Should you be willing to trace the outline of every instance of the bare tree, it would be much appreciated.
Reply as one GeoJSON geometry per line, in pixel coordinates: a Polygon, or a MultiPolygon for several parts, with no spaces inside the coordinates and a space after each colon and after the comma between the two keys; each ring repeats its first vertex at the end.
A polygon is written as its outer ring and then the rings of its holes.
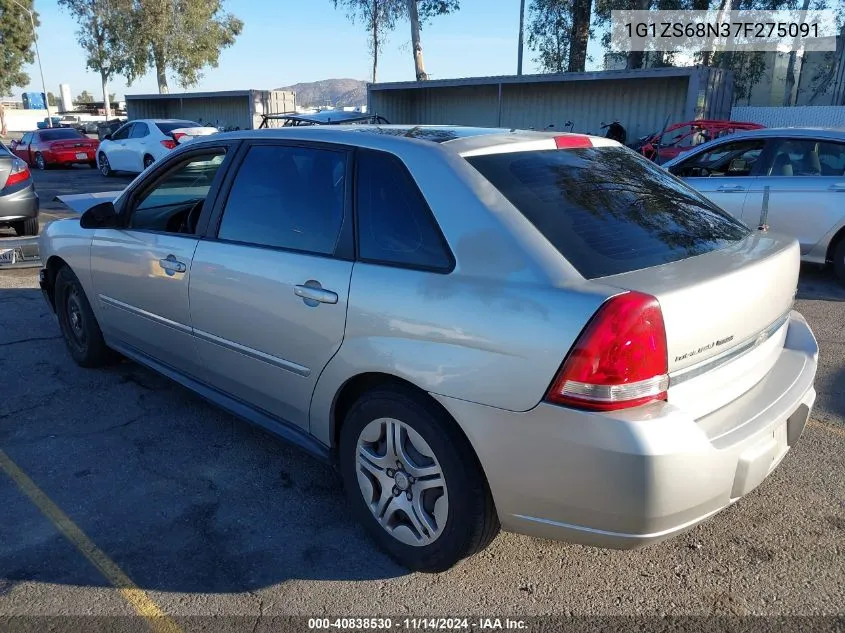
{"type": "Polygon", "coordinates": [[[420,32],[422,26],[425,22],[433,17],[454,12],[460,9],[460,0],[407,0],[406,9],[411,26],[411,39],[415,70],[416,81],[423,81],[429,78],[424,66],[420,32]]]}
{"type": "Polygon", "coordinates": [[[379,56],[387,33],[393,29],[398,18],[404,14],[405,8],[403,4],[404,0],[332,0],[335,8],[342,7],[346,9],[348,18],[353,22],[361,21],[366,27],[368,32],[370,50],[372,57],[372,82],[376,84],[379,56]]]}

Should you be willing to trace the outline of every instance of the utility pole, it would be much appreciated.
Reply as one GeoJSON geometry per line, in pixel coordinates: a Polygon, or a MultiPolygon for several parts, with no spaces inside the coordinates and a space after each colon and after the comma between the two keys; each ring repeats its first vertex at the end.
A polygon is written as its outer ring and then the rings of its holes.
{"type": "Polygon", "coordinates": [[[524,18],[525,0],[520,0],[519,34],[518,37],[518,58],[517,75],[523,75],[523,48],[524,26],[524,18]]]}
{"type": "Polygon", "coordinates": [[[46,84],[44,80],[43,70],[38,45],[38,38],[36,28],[34,22],[34,12],[16,0],[10,0],[15,4],[26,12],[29,16],[33,33],[37,61],[38,63],[44,97],[45,99],[45,107],[47,110],[47,119],[48,127],[52,127],[52,120],[49,107],[49,103],[47,100],[47,93],[46,84]]]}

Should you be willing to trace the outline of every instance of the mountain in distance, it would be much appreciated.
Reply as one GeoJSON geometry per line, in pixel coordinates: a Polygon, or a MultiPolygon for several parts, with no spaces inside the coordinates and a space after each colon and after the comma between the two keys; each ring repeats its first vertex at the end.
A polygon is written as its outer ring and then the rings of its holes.
{"type": "Polygon", "coordinates": [[[319,107],[328,105],[345,106],[359,106],[366,105],[367,99],[367,82],[359,80],[346,78],[347,79],[327,79],[315,82],[299,83],[281,88],[277,90],[290,90],[296,92],[296,105],[306,107],[319,107]]]}

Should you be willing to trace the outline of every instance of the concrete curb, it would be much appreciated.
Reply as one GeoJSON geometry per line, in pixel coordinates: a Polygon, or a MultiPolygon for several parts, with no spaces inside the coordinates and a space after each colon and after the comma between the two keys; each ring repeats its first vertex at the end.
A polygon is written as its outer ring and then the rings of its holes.
{"type": "Polygon", "coordinates": [[[39,254],[38,237],[34,236],[31,237],[16,237],[0,238],[0,251],[11,249],[15,249],[15,257],[16,263],[12,264],[0,264],[0,271],[15,269],[32,268],[37,268],[41,266],[41,262],[39,254]]]}

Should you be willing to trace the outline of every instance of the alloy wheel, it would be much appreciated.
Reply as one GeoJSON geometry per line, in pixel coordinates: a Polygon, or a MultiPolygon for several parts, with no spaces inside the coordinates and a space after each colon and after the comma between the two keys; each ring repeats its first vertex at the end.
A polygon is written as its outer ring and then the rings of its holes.
{"type": "Polygon", "coordinates": [[[364,426],[358,438],[356,459],[358,485],[368,507],[382,528],[402,543],[413,546],[429,546],[443,533],[448,515],[448,492],[442,468],[428,443],[406,423],[392,418],[379,418],[364,426]]]}

